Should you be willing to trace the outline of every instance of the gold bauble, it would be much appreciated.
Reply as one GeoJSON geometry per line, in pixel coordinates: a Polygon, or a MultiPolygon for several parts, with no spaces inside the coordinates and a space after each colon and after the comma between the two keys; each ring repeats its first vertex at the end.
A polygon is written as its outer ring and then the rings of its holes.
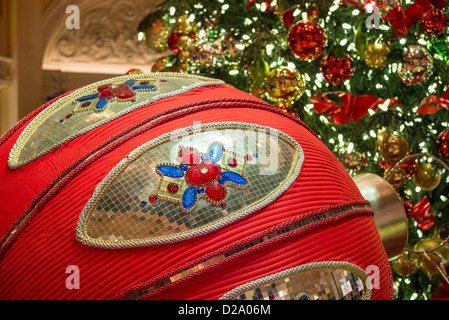
{"type": "Polygon", "coordinates": [[[167,45],[169,36],[171,32],[169,28],[162,19],[156,19],[149,28],[145,30],[145,39],[147,44],[151,49],[162,52],[168,50],[168,46],[167,45]]]}
{"type": "Polygon", "coordinates": [[[151,72],[177,72],[179,71],[176,65],[175,60],[175,59],[169,56],[158,58],[152,67],[151,72]]]}
{"type": "Polygon", "coordinates": [[[396,190],[402,187],[407,180],[407,174],[404,168],[403,168],[399,166],[398,167],[390,166],[385,169],[384,174],[384,179],[386,179],[389,184],[396,190]]]}
{"type": "Polygon", "coordinates": [[[409,251],[404,251],[399,257],[391,262],[391,266],[394,271],[399,275],[403,277],[407,277],[415,275],[419,271],[420,265],[420,255],[407,252],[409,251]]]}
{"type": "Polygon", "coordinates": [[[416,170],[412,177],[413,183],[420,188],[425,191],[429,191],[435,189],[439,184],[441,180],[441,176],[438,167],[429,162],[427,162],[419,165],[416,170]]]}
{"type": "Polygon", "coordinates": [[[260,86],[255,83],[250,87],[250,93],[254,96],[258,98],[263,99],[264,98],[266,94],[266,90],[264,86],[260,86]]]}
{"type": "Polygon", "coordinates": [[[387,66],[387,60],[390,53],[390,47],[385,43],[376,43],[374,44],[369,44],[363,57],[364,62],[370,67],[374,69],[379,69],[383,68],[387,66]]]}
{"type": "Polygon", "coordinates": [[[127,71],[125,75],[129,75],[140,74],[145,73],[142,70],[138,69],[131,69],[127,71]]]}
{"type": "Polygon", "coordinates": [[[279,107],[287,108],[301,97],[304,93],[306,85],[304,75],[295,68],[291,68],[284,66],[280,66],[273,70],[266,78],[266,89],[269,96],[279,107]]]}
{"type": "Polygon", "coordinates": [[[189,34],[192,30],[193,32],[193,26],[189,19],[186,15],[182,15],[178,17],[174,26],[173,31],[174,32],[185,34],[189,34]]]}
{"type": "Polygon", "coordinates": [[[408,143],[403,136],[397,134],[385,135],[379,147],[379,152],[386,162],[391,163],[396,163],[406,157],[409,152],[409,147],[408,143]]]}
{"type": "MultiPolygon", "coordinates": [[[[420,265],[421,269],[425,271],[430,279],[437,273],[439,272],[435,264],[439,267],[442,262],[442,258],[445,260],[442,267],[447,268],[449,265],[449,243],[445,243],[444,245],[433,252],[428,253],[428,255],[432,261],[430,261],[424,256],[421,257],[421,261],[420,265]],[[436,252],[437,254],[433,253],[436,252]],[[441,257],[437,256],[440,255],[441,257]]],[[[431,250],[441,245],[443,241],[440,236],[440,230],[437,228],[435,228],[433,235],[429,238],[424,239],[420,241],[415,245],[414,250],[417,251],[423,251],[424,249],[431,250]]]]}
{"type": "Polygon", "coordinates": [[[178,48],[183,51],[188,51],[191,46],[192,46],[193,42],[192,38],[189,35],[185,34],[181,34],[177,40],[178,48]]]}

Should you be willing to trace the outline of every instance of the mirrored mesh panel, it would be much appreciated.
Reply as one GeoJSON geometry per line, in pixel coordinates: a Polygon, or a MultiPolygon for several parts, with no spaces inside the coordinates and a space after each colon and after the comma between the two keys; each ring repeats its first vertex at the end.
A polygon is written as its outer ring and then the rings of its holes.
{"type": "Polygon", "coordinates": [[[127,113],[157,100],[183,93],[198,87],[211,85],[224,84],[221,81],[198,76],[174,73],[152,73],[150,74],[139,74],[119,77],[99,82],[76,91],[60,99],[41,112],[27,127],[17,141],[11,152],[9,163],[10,168],[14,169],[33,161],[65,143],[79,136],[127,113]]]}
{"type": "Polygon", "coordinates": [[[124,247],[166,243],[185,239],[209,232],[247,215],[267,205],[285,191],[298,176],[303,160],[303,151],[297,142],[285,134],[270,128],[242,123],[219,123],[190,127],[161,137],[138,148],[115,168],[111,172],[99,186],[81,214],[77,232],[79,240],[89,245],[100,246],[124,247]]]}
{"type": "Polygon", "coordinates": [[[221,299],[226,300],[366,300],[370,299],[371,291],[367,284],[371,281],[368,274],[362,269],[356,266],[346,262],[321,262],[301,266],[284,271],[265,278],[259,279],[238,287],[224,295],[221,299]]]}

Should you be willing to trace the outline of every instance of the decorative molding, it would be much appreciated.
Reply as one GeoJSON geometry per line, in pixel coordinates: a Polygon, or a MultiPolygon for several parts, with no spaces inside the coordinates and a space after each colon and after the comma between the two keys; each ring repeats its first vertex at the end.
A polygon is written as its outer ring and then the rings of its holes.
{"type": "Polygon", "coordinates": [[[12,59],[7,57],[1,56],[0,57],[0,89],[6,87],[10,85],[10,68],[12,63],[12,59]]]}
{"type": "Polygon", "coordinates": [[[43,32],[47,38],[42,67],[45,70],[60,70],[64,72],[90,73],[123,74],[130,69],[139,68],[146,72],[151,66],[163,53],[157,53],[151,50],[144,42],[138,41],[138,34],[137,29],[140,22],[157,5],[159,1],[136,0],[132,1],[126,0],[120,0],[90,1],[84,0],[72,4],[67,1],[58,1],[50,6],[45,12],[43,32]],[[80,29],[66,29],[65,22],[69,15],[65,13],[66,6],[76,4],[80,10],[80,29]]]}

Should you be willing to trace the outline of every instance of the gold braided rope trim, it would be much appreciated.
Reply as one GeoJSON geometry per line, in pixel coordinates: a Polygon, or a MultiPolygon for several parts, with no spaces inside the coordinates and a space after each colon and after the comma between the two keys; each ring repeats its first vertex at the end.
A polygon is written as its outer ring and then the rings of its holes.
{"type": "MultiPolygon", "coordinates": [[[[140,74],[121,76],[114,78],[100,81],[75,91],[56,101],[45,109],[35,117],[20,135],[12,149],[8,161],[9,168],[14,170],[37,159],[51,150],[43,150],[30,160],[19,162],[19,157],[23,149],[31,136],[42,123],[47,120],[50,115],[70,101],[74,101],[79,98],[84,96],[89,93],[94,89],[106,84],[116,85],[128,80],[135,80],[153,78],[157,79],[172,78],[176,78],[197,80],[206,82],[201,86],[212,85],[221,85],[225,84],[222,80],[215,79],[201,76],[177,73],[173,73],[157,72],[159,73],[140,74]]],[[[121,113],[120,113],[109,119],[98,122],[97,124],[82,130],[78,133],[76,133],[67,140],[71,140],[93,129],[119,117],[128,112],[133,110],[137,107],[148,104],[154,100],[150,99],[148,101],[144,101],[133,106],[121,113]]],[[[160,98],[164,98],[180,94],[202,85],[196,84],[188,87],[179,89],[167,94],[163,94],[160,98]]],[[[65,143],[67,139],[63,139],[61,143],[65,143]]],[[[58,143],[56,147],[61,146],[58,143]]]]}
{"type": "Polygon", "coordinates": [[[302,265],[285,270],[241,285],[235,288],[218,299],[221,300],[233,300],[243,293],[264,286],[268,286],[277,281],[284,280],[289,277],[315,271],[326,270],[336,270],[340,269],[348,271],[354,274],[362,280],[363,288],[362,300],[370,300],[372,289],[370,276],[367,272],[356,265],[345,261],[326,261],[322,262],[316,262],[302,265]]]}
{"type": "Polygon", "coordinates": [[[117,165],[101,183],[97,187],[80,215],[76,229],[76,234],[77,240],[86,245],[101,248],[112,249],[138,247],[152,245],[165,244],[189,239],[215,230],[244,217],[264,207],[279,197],[282,193],[288,189],[298,176],[304,160],[304,154],[301,147],[293,138],[278,130],[271,128],[252,124],[237,122],[225,122],[223,123],[212,123],[203,125],[199,128],[195,126],[181,129],[164,135],[137,148],[117,165]],[[224,217],[202,226],[191,230],[176,233],[176,234],[147,238],[117,241],[110,241],[91,238],[87,233],[87,225],[90,217],[105,193],[115,180],[121,174],[125,171],[127,167],[149,150],[175,139],[185,137],[187,131],[189,135],[216,130],[227,130],[225,129],[254,130],[270,135],[276,134],[278,138],[290,146],[294,152],[292,164],[288,174],[282,183],[269,194],[248,206],[224,217]]]}

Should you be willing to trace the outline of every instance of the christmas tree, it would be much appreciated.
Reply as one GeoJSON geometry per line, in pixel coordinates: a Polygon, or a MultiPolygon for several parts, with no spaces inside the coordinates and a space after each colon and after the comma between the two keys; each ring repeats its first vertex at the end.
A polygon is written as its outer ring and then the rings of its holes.
{"type": "Polygon", "coordinates": [[[152,71],[186,72],[224,80],[227,84],[252,94],[298,117],[310,127],[336,155],[352,176],[362,173],[373,173],[383,177],[392,185],[402,200],[409,220],[409,236],[406,248],[400,257],[391,262],[395,287],[395,299],[432,299],[441,286],[449,286],[445,269],[449,264],[449,245],[445,241],[449,233],[449,179],[448,175],[449,145],[449,45],[448,19],[449,7],[445,0],[342,0],[338,1],[324,0],[307,1],[297,0],[247,0],[166,0],[140,23],[139,30],[141,37],[153,51],[169,52],[154,64],[152,71]]]}

